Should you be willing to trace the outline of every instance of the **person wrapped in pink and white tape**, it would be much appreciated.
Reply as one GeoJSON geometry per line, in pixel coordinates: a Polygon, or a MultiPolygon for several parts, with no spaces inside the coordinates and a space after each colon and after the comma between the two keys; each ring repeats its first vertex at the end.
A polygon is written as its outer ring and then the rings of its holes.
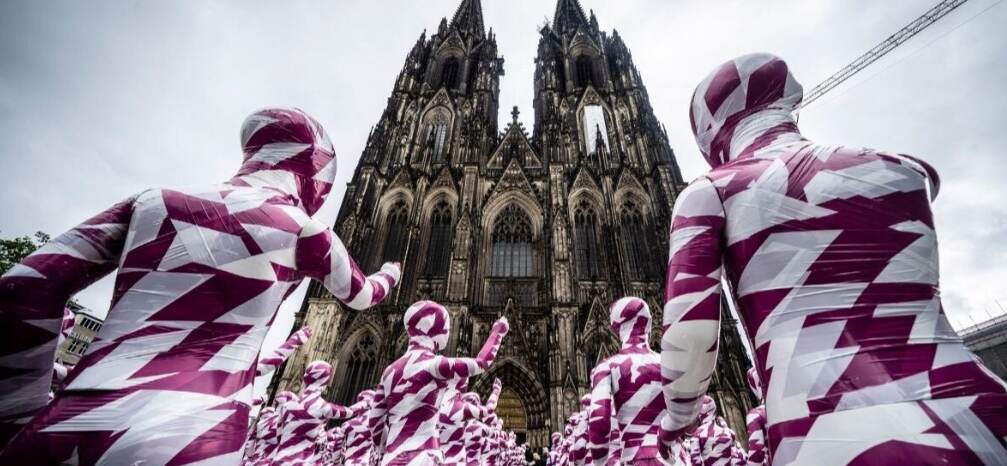
{"type": "Polygon", "coordinates": [[[342,455],[345,466],[370,466],[374,458],[380,457],[380,452],[376,450],[369,421],[373,415],[371,411],[374,407],[374,399],[377,392],[373,389],[363,391],[357,395],[356,403],[361,405],[361,411],[365,414],[351,418],[340,427],[343,432],[343,451],[342,455]]]}
{"type": "Polygon", "coordinates": [[[280,443],[273,457],[273,466],[297,466],[319,462],[317,446],[320,438],[325,436],[325,424],[331,420],[347,419],[354,416],[362,415],[367,403],[360,402],[348,407],[329,402],[323,396],[331,378],[332,368],[330,364],[324,361],[314,361],[306,367],[304,375],[304,385],[301,395],[285,403],[282,417],[280,421],[280,443]]]}
{"type": "Polygon", "coordinates": [[[661,374],[660,355],[649,348],[649,336],[651,328],[651,316],[649,306],[641,298],[627,297],[614,302],[610,308],[610,328],[620,339],[622,347],[619,352],[599,363],[592,373],[592,388],[587,416],[589,447],[594,466],[606,466],[612,464],[633,464],[642,466],[670,464],[669,459],[663,456],[659,447],[660,420],[665,413],[661,374]]]}
{"type": "Polygon", "coordinates": [[[447,345],[450,325],[449,313],[442,305],[430,301],[419,301],[408,308],[404,315],[405,328],[409,338],[409,346],[405,354],[385,369],[376,392],[371,424],[376,446],[380,445],[383,452],[382,466],[441,464],[444,459],[439,443],[437,402],[450,380],[461,377],[470,377],[484,372],[495,359],[503,338],[509,330],[507,319],[501,318],[494,324],[484,345],[475,358],[447,357],[436,354],[447,345]]]}
{"type": "Polygon", "coordinates": [[[49,242],[0,278],[0,443],[5,443],[30,419],[0,455],[0,463],[142,464],[157,465],[239,461],[247,430],[258,352],[280,304],[305,277],[319,280],[338,299],[357,310],[380,303],[399,280],[399,265],[387,264],[375,275],[365,276],[329,227],[312,217],[330,192],[336,171],[335,151],[320,124],[301,110],[277,108],[258,111],[247,118],[240,132],[244,161],[234,178],[202,187],[152,189],[130,197],[49,242]],[[108,318],[55,399],[46,407],[61,313],[68,298],[112,271],[118,273],[108,318]]]}
{"type": "Polygon", "coordinates": [[[495,378],[492,390],[485,404],[481,403],[477,394],[472,392],[466,392],[467,384],[466,379],[459,379],[455,393],[442,403],[442,407],[439,415],[440,445],[444,455],[444,466],[463,466],[466,462],[466,454],[465,447],[466,441],[465,428],[471,420],[476,420],[484,418],[495,409],[502,387],[502,382],[495,378]]]}
{"type": "Polygon", "coordinates": [[[823,146],[804,138],[794,118],[804,92],[785,61],[771,54],[759,53],[737,57],[717,67],[696,89],[689,114],[696,140],[711,169],[679,194],[673,213],[662,344],[668,438],[676,438],[694,423],[716,366],[721,310],[721,283],[726,280],[753,348],[757,370],[762,375],[772,464],[1002,464],[1007,455],[1007,387],[968,351],[945,317],[939,292],[937,238],[931,204],[941,186],[935,169],[915,157],[866,149],[823,146]]]}

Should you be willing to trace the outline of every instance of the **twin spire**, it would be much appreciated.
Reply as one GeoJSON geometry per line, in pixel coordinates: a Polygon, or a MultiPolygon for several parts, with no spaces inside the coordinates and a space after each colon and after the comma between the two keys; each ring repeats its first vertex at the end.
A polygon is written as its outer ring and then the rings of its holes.
{"type": "Polygon", "coordinates": [[[558,0],[553,22],[553,29],[557,31],[561,31],[567,28],[574,29],[581,25],[586,26],[589,24],[588,19],[578,0],[558,0]]]}
{"type": "Polygon", "coordinates": [[[463,34],[468,34],[480,39],[485,38],[485,31],[481,4],[481,0],[463,0],[456,11],[451,21],[450,27],[457,30],[463,34]]]}
{"type": "MultiPolygon", "coordinates": [[[[481,39],[485,37],[485,29],[481,4],[481,0],[462,0],[450,23],[451,29],[455,29],[464,34],[469,34],[481,39]]],[[[578,0],[558,0],[553,21],[553,30],[575,29],[580,26],[586,26],[590,24],[588,18],[578,0]]]]}

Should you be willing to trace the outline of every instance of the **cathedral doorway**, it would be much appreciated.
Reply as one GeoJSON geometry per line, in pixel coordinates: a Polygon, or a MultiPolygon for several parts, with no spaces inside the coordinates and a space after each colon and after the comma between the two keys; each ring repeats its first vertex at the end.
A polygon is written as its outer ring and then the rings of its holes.
{"type": "Polygon", "coordinates": [[[489,393],[494,378],[499,378],[503,385],[496,412],[503,422],[506,429],[515,432],[519,444],[528,444],[530,448],[537,449],[548,446],[549,436],[547,421],[549,414],[549,406],[546,391],[535,375],[522,364],[509,358],[497,361],[487,374],[481,376],[472,384],[472,389],[484,397],[489,393]]]}
{"type": "Polygon", "coordinates": [[[496,410],[497,415],[501,418],[505,429],[515,433],[519,444],[525,443],[527,438],[528,424],[527,414],[523,403],[519,395],[512,388],[504,388],[501,393],[496,410]]]}

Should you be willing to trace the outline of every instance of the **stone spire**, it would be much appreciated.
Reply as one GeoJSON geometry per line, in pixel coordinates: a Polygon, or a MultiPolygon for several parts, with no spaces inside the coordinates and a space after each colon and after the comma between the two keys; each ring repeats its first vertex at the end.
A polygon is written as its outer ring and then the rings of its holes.
{"type": "Polygon", "coordinates": [[[481,0],[462,0],[451,21],[450,27],[459,31],[464,35],[471,35],[478,39],[483,39],[485,36],[485,31],[481,4],[481,0]]]}
{"type": "Polygon", "coordinates": [[[553,22],[553,29],[558,32],[562,32],[568,29],[575,29],[580,25],[588,26],[588,20],[578,0],[558,0],[553,22]]]}

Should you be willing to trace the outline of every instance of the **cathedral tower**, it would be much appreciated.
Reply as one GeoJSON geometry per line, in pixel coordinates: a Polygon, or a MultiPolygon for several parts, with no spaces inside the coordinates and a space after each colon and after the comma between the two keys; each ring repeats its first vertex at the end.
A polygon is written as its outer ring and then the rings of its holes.
{"type": "MultiPolygon", "coordinates": [[[[274,388],[297,389],[305,363],[318,358],[331,362],[336,370],[328,397],[345,402],[378,380],[382,368],[405,352],[407,339],[401,322],[404,310],[417,299],[433,299],[447,306],[453,318],[447,354],[474,355],[498,315],[508,316],[512,329],[489,373],[473,381],[473,389],[486,393],[495,376],[505,381],[497,411],[507,426],[536,449],[548,445],[550,431],[560,429],[589,387],[590,371],[598,361],[619,350],[618,338],[608,329],[608,305],[621,296],[634,295],[647,299],[656,317],[652,343],[657,348],[670,211],[683,182],[665,130],[656,118],[630,52],[616,31],[609,36],[576,0],[559,0],[552,24],[541,28],[534,78],[534,125],[530,132],[520,123],[518,107],[502,131],[497,127],[499,86],[504,64],[491,29],[486,30],[479,0],[463,0],[451,19],[444,18],[433,36],[421,35],[408,55],[381,118],[372,130],[341,207],[335,229],[368,271],[387,261],[401,261],[404,281],[381,306],[359,314],[340,305],[318,285],[312,287],[296,321],[314,326],[317,335],[291,359],[274,382],[274,388]]],[[[744,415],[752,401],[743,381],[748,362],[735,328],[725,322],[721,365],[712,388],[725,416],[738,433],[744,433],[744,415]]]]}

